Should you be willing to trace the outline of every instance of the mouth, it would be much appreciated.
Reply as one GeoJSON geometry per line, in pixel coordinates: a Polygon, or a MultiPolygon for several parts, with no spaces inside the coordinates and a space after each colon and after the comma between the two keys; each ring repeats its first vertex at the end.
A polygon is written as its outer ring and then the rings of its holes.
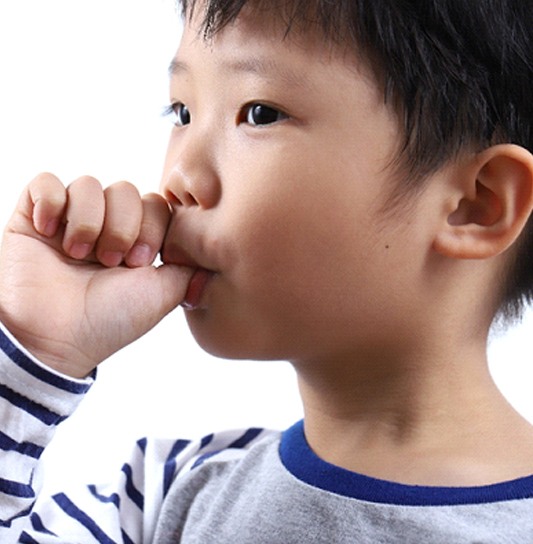
{"type": "Polygon", "coordinates": [[[186,311],[190,311],[205,308],[202,304],[203,297],[206,287],[215,274],[214,272],[204,268],[198,267],[189,281],[189,284],[184,298],[181,305],[186,311]]]}

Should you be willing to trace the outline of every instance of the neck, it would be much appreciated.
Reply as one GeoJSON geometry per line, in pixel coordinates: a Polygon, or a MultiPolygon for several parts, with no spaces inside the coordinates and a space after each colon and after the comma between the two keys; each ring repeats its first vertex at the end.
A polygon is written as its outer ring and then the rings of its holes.
{"type": "Polygon", "coordinates": [[[456,353],[450,353],[449,344],[430,350],[419,350],[415,356],[391,359],[339,360],[326,364],[298,365],[299,384],[304,405],[306,438],[315,452],[325,460],[346,469],[384,479],[419,485],[478,485],[514,478],[533,471],[533,433],[528,425],[509,405],[497,389],[489,373],[484,342],[468,343],[456,353]],[[526,445],[513,459],[509,459],[508,443],[518,437],[526,445]]]}

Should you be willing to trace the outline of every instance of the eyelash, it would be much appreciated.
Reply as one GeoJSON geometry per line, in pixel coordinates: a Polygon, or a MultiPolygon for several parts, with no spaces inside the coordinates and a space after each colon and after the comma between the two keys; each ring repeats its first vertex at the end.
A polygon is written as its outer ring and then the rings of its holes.
{"type": "MultiPolygon", "coordinates": [[[[252,102],[242,107],[237,119],[239,123],[245,123],[255,127],[268,126],[287,119],[288,115],[276,108],[260,102],[252,102]],[[253,122],[251,116],[255,114],[258,115],[262,114],[267,115],[267,119],[265,123],[253,122]]],[[[163,116],[174,117],[173,124],[178,127],[182,127],[191,123],[191,115],[186,105],[181,102],[174,102],[164,109],[163,116]],[[185,116],[185,119],[180,117],[185,116]]]]}
{"type": "MultiPolygon", "coordinates": [[[[163,117],[168,117],[172,118],[172,123],[176,126],[181,127],[179,126],[184,126],[188,123],[180,123],[179,115],[180,109],[182,106],[185,108],[187,107],[181,102],[174,102],[164,108],[163,113],[163,117]]],[[[190,112],[189,115],[189,121],[190,123],[190,112]]]]}

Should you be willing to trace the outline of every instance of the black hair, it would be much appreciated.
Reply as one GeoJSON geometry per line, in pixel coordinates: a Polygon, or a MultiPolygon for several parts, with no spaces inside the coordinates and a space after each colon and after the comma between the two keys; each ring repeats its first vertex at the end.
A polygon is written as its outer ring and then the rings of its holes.
{"type": "MultiPolygon", "coordinates": [[[[206,40],[237,19],[243,8],[263,11],[265,16],[273,15],[285,21],[287,32],[318,30],[327,41],[353,51],[368,62],[383,90],[385,100],[389,101],[400,116],[404,136],[397,162],[408,175],[403,176],[402,192],[419,187],[427,177],[465,150],[476,152],[500,143],[515,143],[533,152],[533,0],[199,0],[181,0],[184,17],[191,17],[200,2],[205,12],[202,27],[206,40]]],[[[521,250],[510,265],[500,312],[507,317],[520,317],[524,303],[533,301],[533,225],[529,224],[520,241],[521,250]]]]}

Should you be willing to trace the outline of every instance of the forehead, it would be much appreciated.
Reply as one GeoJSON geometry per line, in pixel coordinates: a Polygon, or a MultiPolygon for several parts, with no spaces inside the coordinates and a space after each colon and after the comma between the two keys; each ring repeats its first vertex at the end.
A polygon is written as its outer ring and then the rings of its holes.
{"type": "MultiPolygon", "coordinates": [[[[302,83],[309,83],[312,65],[324,70],[324,77],[333,68],[348,72],[353,79],[363,78],[368,82],[376,83],[373,74],[353,51],[348,51],[346,47],[341,47],[328,40],[318,28],[306,28],[304,33],[295,27],[288,30],[287,23],[282,17],[274,15],[268,16],[262,11],[245,6],[234,20],[219,28],[213,34],[205,34],[205,12],[200,9],[195,9],[190,17],[185,18],[184,31],[177,55],[171,65],[171,74],[180,73],[187,62],[193,58],[198,51],[208,52],[221,63],[228,74],[245,73],[259,75],[283,81],[290,85],[301,86],[302,83]],[[297,78],[294,68],[299,68],[297,78]]],[[[270,9],[267,13],[275,11],[270,9]]]]}

